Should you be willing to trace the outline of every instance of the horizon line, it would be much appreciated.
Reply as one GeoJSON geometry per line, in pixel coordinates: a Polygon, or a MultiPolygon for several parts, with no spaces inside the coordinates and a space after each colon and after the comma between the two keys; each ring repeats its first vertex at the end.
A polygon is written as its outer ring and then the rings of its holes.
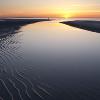
{"type": "MultiPolygon", "coordinates": [[[[18,16],[20,17],[0,17],[0,19],[3,18],[66,18],[64,17],[49,17],[51,16],[45,17],[33,17],[35,16],[31,17],[25,16],[27,17],[23,16],[18,16]]],[[[100,18],[99,16],[97,17],[67,17],[70,18],[100,18]]]]}

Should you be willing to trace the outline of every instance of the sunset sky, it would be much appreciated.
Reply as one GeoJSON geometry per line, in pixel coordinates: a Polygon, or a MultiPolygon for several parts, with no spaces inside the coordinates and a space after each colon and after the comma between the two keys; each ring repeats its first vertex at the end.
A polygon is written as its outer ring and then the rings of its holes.
{"type": "Polygon", "coordinates": [[[100,0],[0,0],[0,17],[64,17],[68,18],[69,17],[100,17],[100,0]]]}

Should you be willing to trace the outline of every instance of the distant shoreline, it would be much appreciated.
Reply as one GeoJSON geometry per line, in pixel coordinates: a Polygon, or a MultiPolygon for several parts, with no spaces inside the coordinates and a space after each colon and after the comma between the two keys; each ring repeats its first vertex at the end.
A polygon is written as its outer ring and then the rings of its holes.
{"type": "Polygon", "coordinates": [[[1,19],[0,22],[0,28],[8,27],[12,26],[10,27],[15,26],[22,26],[33,23],[43,21],[49,21],[49,19],[29,19],[25,18],[27,19],[1,19]]]}
{"type": "Polygon", "coordinates": [[[100,33],[100,21],[94,21],[90,20],[92,21],[86,20],[76,20],[74,21],[67,21],[61,22],[61,23],[75,27],[79,28],[90,31],[100,33]]]}

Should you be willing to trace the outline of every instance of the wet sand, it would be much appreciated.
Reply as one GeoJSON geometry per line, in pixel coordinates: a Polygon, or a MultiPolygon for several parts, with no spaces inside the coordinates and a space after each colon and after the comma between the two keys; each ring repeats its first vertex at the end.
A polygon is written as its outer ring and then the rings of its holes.
{"type": "Polygon", "coordinates": [[[24,71],[28,71],[27,69],[23,68],[23,72],[20,72],[18,69],[19,66],[21,68],[26,66],[22,66],[22,62],[24,62],[23,57],[21,57],[20,53],[17,52],[20,46],[19,46],[17,46],[17,42],[19,45],[21,44],[17,41],[20,37],[20,35],[17,36],[19,37],[14,38],[16,33],[19,33],[19,29],[23,26],[29,24],[42,21],[48,21],[48,19],[7,19],[5,20],[0,20],[0,91],[3,91],[1,92],[0,93],[0,100],[34,100],[42,100],[43,98],[40,94],[44,94],[44,95],[49,97],[49,93],[43,88],[49,88],[44,85],[41,85],[41,82],[35,81],[35,82],[33,85],[33,82],[29,78],[24,71]],[[7,65],[7,60],[10,63],[8,64],[7,65]],[[15,62],[17,66],[15,69],[15,62]],[[20,63],[17,63],[17,61],[20,61],[20,63]],[[38,84],[38,86],[36,85],[35,84],[38,84]],[[15,44],[16,44],[15,47],[14,44],[15,44]],[[12,44],[13,46],[11,47],[12,44]],[[13,38],[15,39],[12,39],[13,38]],[[13,68],[10,68],[11,67],[13,68]],[[38,92],[39,90],[39,93],[38,92]]]}
{"type": "Polygon", "coordinates": [[[20,29],[20,27],[10,27],[0,30],[0,91],[0,100],[99,100],[100,98],[100,63],[100,45],[99,47],[100,42],[100,38],[99,36],[100,34],[96,34],[92,35],[92,32],[88,31],[80,30],[75,29],[75,27],[70,27],[66,25],[61,24],[57,22],[52,22],[46,21],[48,22],[42,22],[34,24],[31,24],[20,29]],[[2,38],[1,36],[2,34],[3,36],[2,38]]]}
{"type": "Polygon", "coordinates": [[[100,21],[94,21],[90,20],[92,21],[84,20],[77,20],[73,21],[69,21],[61,22],[61,23],[65,24],[79,28],[83,29],[94,32],[100,33],[100,21]]]}

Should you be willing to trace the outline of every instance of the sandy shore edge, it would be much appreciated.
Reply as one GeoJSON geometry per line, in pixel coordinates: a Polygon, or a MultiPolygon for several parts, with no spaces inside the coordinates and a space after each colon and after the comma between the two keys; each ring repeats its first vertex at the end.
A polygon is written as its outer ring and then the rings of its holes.
{"type": "Polygon", "coordinates": [[[83,29],[94,32],[100,33],[100,21],[94,21],[90,20],[92,21],[86,20],[76,20],[74,21],[67,21],[61,22],[61,23],[75,27],[83,29]]]}
{"type": "Polygon", "coordinates": [[[49,21],[49,19],[1,19],[0,22],[0,28],[14,26],[21,26],[33,23],[38,22],[45,21],[49,21]]]}

